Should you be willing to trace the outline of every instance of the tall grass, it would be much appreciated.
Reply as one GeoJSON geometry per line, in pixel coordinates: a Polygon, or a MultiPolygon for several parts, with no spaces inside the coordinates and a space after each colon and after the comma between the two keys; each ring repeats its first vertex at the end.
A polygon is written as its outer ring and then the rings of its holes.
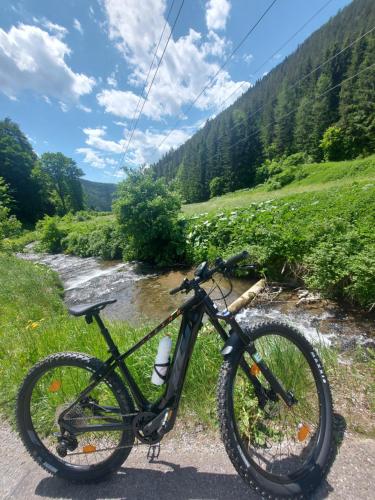
{"type": "MultiPolygon", "coordinates": [[[[85,352],[101,359],[108,357],[107,347],[95,325],[87,325],[83,318],[70,318],[62,301],[62,288],[56,274],[44,266],[20,260],[12,256],[0,254],[0,275],[1,279],[0,296],[0,395],[1,411],[13,420],[14,402],[19,385],[32,365],[48,355],[56,352],[67,351],[85,352]]],[[[222,342],[208,324],[201,329],[185,384],[181,407],[181,414],[190,420],[216,425],[216,407],[215,400],[218,373],[222,359],[220,353],[222,342]]],[[[129,366],[141,388],[150,399],[156,398],[162,390],[151,385],[150,378],[159,339],[157,336],[129,358],[129,366]]],[[[148,332],[148,326],[136,328],[120,322],[109,322],[109,328],[120,350],[125,351],[148,332]]],[[[175,343],[179,326],[173,323],[166,331],[171,334],[175,343]]]]}
{"type": "MultiPolygon", "coordinates": [[[[48,355],[56,352],[67,351],[85,352],[101,359],[108,358],[107,347],[95,324],[87,325],[83,318],[70,318],[62,301],[62,288],[55,273],[44,266],[20,260],[12,256],[0,254],[0,410],[9,418],[13,420],[14,402],[19,385],[32,365],[48,355]]],[[[182,414],[191,417],[194,421],[213,422],[216,416],[215,393],[218,373],[221,361],[220,349],[221,345],[220,339],[205,328],[201,331],[189,370],[183,394],[181,410],[182,414]]],[[[147,396],[154,399],[161,390],[151,385],[150,381],[154,359],[160,337],[158,336],[129,358],[129,367],[147,396]]],[[[106,322],[114,339],[121,351],[125,351],[148,332],[148,326],[134,328],[123,322],[106,322]]],[[[176,341],[179,326],[173,323],[167,330],[176,341]]]]}

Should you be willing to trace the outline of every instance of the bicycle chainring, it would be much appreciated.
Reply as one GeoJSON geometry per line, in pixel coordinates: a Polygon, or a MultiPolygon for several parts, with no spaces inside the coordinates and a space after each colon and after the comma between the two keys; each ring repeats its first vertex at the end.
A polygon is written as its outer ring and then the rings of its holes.
{"type": "Polygon", "coordinates": [[[142,412],[135,416],[132,422],[132,426],[134,434],[139,441],[145,444],[151,445],[155,444],[159,442],[161,438],[155,431],[150,435],[144,435],[143,430],[144,426],[154,419],[157,415],[155,413],[146,411],[147,412],[142,412]]]}

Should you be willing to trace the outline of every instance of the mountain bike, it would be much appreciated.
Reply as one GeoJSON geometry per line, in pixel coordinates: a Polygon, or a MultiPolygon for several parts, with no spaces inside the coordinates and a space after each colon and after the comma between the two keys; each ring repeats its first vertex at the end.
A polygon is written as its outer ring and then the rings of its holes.
{"type": "Polygon", "coordinates": [[[165,435],[173,429],[189,363],[205,313],[223,341],[223,361],[218,379],[217,399],[221,436],[232,463],[245,482],[267,498],[300,497],[311,494],[327,473],[333,453],[332,434],[332,398],[327,378],[317,352],[297,329],[286,323],[264,321],[243,329],[234,316],[249,298],[247,293],[228,307],[220,311],[210,295],[201,285],[210,280],[215,282],[215,273],[227,275],[249,254],[243,252],[226,260],[218,258],[212,268],[205,262],[199,265],[192,279],[186,279],[169,293],[192,292],[188,299],[164,321],[124,353],[120,353],[100,315],[100,311],[113,300],[71,307],[70,312],[75,316],[85,316],[87,323],[96,322],[108,346],[110,357],[104,361],[79,353],[61,353],[50,355],[32,368],[26,377],[19,391],[16,410],[19,433],[32,458],[51,474],[70,480],[81,482],[95,481],[117,470],[126,459],[136,442],[156,447],[165,435]],[[181,323],[172,358],[158,370],[164,369],[165,391],[154,401],[148,401],[127,365],[127,359],[180,315],[181,323]]]}

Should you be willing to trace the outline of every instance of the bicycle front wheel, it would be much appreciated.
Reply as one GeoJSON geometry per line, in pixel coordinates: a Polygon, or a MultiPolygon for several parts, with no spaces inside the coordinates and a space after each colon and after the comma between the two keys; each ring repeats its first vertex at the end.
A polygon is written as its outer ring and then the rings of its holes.
{"type": "Polygon", "coordinates": [[[86,389],[92,381],[93,373],[104,365],[101,361],[80,353],[57,353],[46,358],[32,368],[26,377],[20,389],[17,400],[17,423],[20,436],[32,458],[49,473],[76,482],[96,481],[118,469],[130,453],[134,440],[134,435],[131,430],[99,431],[85,431],[83,427],[115,423],[122,424],[130,413],[134,412],[133,402],[117,373],[110,373],[88,394],[77,402],[82,391],[86,389]],[[63,414],[63,423],[74,426],[75,432],[68,432],[58,423],[63,414]]]}
{"type": "Polygon", "coordinates": [[[296,329],[284,323],[268,322],[254,326],[246,333],[254,343],[257,352],[286,391],[293,395],[295,403],[289,407],[280,396],[276,395],[244,347],[227,358],[222,366],[218,389],[218,407],[222,437],[228,454],[236,470],[249,485],[268,498],[303,498],[315,489],[327,473],[333,453],[332,430],[333,411],[330,389],[318,355],[310,344],[296,329]],[[262,388],[263,397],[255,390],[251,377],[256,377],[262,388]],[[250,377],[245,371],[246,365],[250,371],[250,377]]]}

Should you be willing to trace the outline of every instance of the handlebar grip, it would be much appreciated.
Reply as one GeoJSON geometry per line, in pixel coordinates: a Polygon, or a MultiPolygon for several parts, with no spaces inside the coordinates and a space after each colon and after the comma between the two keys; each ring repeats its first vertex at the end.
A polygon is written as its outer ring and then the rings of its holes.
{"type": "Polygon", "coordinates": [[[174,288],[169,291],[169,294],[172,295],[173,295],[179,292],[180,290],[181,292],[181,285],[179,286],[174,288]]]}
{"type": "Polygon", "coordinates": [[[225,263],[226,267],[231,267],[233,266],[242,260],[247,259],[245,258],[249,257],[249,253],[246,251],[244,251],[240,253],[229,258],[225,263]]]}

